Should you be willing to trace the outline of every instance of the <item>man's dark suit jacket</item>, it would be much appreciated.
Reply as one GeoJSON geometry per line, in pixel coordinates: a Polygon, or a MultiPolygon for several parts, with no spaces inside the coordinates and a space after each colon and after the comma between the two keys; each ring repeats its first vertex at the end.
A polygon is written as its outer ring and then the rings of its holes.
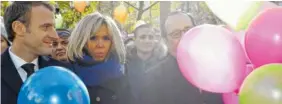
{"type": "MultiPolygon", "coordinates": [[[[10,57],[9,50],[8,48],[1,56],[1,104],[17,104],[17,98],[21,87],[23,83],[21,77],[20,77],[16,68],[13,62],[10,57]]],[[[52,59],[47,60],[40,56],[38,60],[39,68],[40,69],[49,66],[60,66],[71,69],[66,65],[64,64],[59,62],[52,59]],[[51,61],[53,62],[50,62],[51,61]]]]}

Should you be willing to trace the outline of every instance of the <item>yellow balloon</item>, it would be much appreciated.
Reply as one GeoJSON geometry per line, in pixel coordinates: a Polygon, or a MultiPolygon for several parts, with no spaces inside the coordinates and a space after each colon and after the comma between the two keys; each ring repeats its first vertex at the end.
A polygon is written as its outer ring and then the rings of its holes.
{"type": "Polygon", "coordinates": [[[87,2],[85,1],[74,1],[74,6],[76,10],[80,12],[84,12],[85,9],[87,5],[87,2]]]}
{"type": "Polygon", "coordinates": [[[113,15],[115,19],[119,22],[123,24],[123,22],[124,24],[128,16],[128,12],[126,7],[123,5],[119,5],[119,6],[115,8],[114,13],[113,15]]]}

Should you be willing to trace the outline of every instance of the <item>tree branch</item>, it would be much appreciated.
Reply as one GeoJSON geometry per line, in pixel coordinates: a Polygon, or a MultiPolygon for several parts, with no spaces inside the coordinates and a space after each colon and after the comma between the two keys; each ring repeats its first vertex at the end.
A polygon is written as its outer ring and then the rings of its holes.
{"type": "Polygon", "coordinates": [[[145,12],[146,11],[158,3],[160,2],[158,1],[155,2],[151,5],[143,10],[145,12]]]}
{"type": "Polygon", "coordinates": [[[137,10],[139,9],[130,3],[126,1],[123,2],[130,6],[137,10]]]}
{"type": "Polygon", "coordinates": [[[98,1],[97,10],[100,11],[101,10],[101,6],[99,5],[101,5],[101,1],[98,1]]]}

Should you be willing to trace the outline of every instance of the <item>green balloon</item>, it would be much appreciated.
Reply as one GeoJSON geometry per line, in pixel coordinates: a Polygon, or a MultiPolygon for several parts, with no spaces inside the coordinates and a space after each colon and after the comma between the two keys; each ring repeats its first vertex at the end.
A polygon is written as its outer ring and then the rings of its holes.
{"type": "Polygon", "coordinates": [[[247,77],[244,81],[240,90],[239,97],[239,104],[282,104],[282,64],[267,64],[256,69],[249,75],[247,77]]]}
{"type": "Polygon", "coordinates": [[[236,31],[245,30],[247,29],[250,23],[258,13],[260,11],[258,11],[260,7],[261,7],[263,2],[254,2],[254,4],[250,6],[248,10],[247,10],[243,16],[241,16],[238,22],[238,24],[236,28],[235,29],[236,31]]]}
{"type": "Polygon", "coordinates": [[[55,27],[58,28],[62,28],[63,24],[63,16],[62,18],[61,14],[56,14],[55,17],[55,27]]]}

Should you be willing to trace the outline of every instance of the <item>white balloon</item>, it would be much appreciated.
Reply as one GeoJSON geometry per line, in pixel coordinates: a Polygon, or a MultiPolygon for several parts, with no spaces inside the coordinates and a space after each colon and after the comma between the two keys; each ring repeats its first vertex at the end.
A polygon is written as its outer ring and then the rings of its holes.
{"type": "Polygon", "coordinates": [[[213,13],[221,19],[227,23],[232,27],[234,28],[237,27],[238,23],[239,23],[240,19],[250,7],[255,3],[257,3],[253,1],[231,0],[222,0],[220,1],[206,1],[206,3],[213,13]]]}

